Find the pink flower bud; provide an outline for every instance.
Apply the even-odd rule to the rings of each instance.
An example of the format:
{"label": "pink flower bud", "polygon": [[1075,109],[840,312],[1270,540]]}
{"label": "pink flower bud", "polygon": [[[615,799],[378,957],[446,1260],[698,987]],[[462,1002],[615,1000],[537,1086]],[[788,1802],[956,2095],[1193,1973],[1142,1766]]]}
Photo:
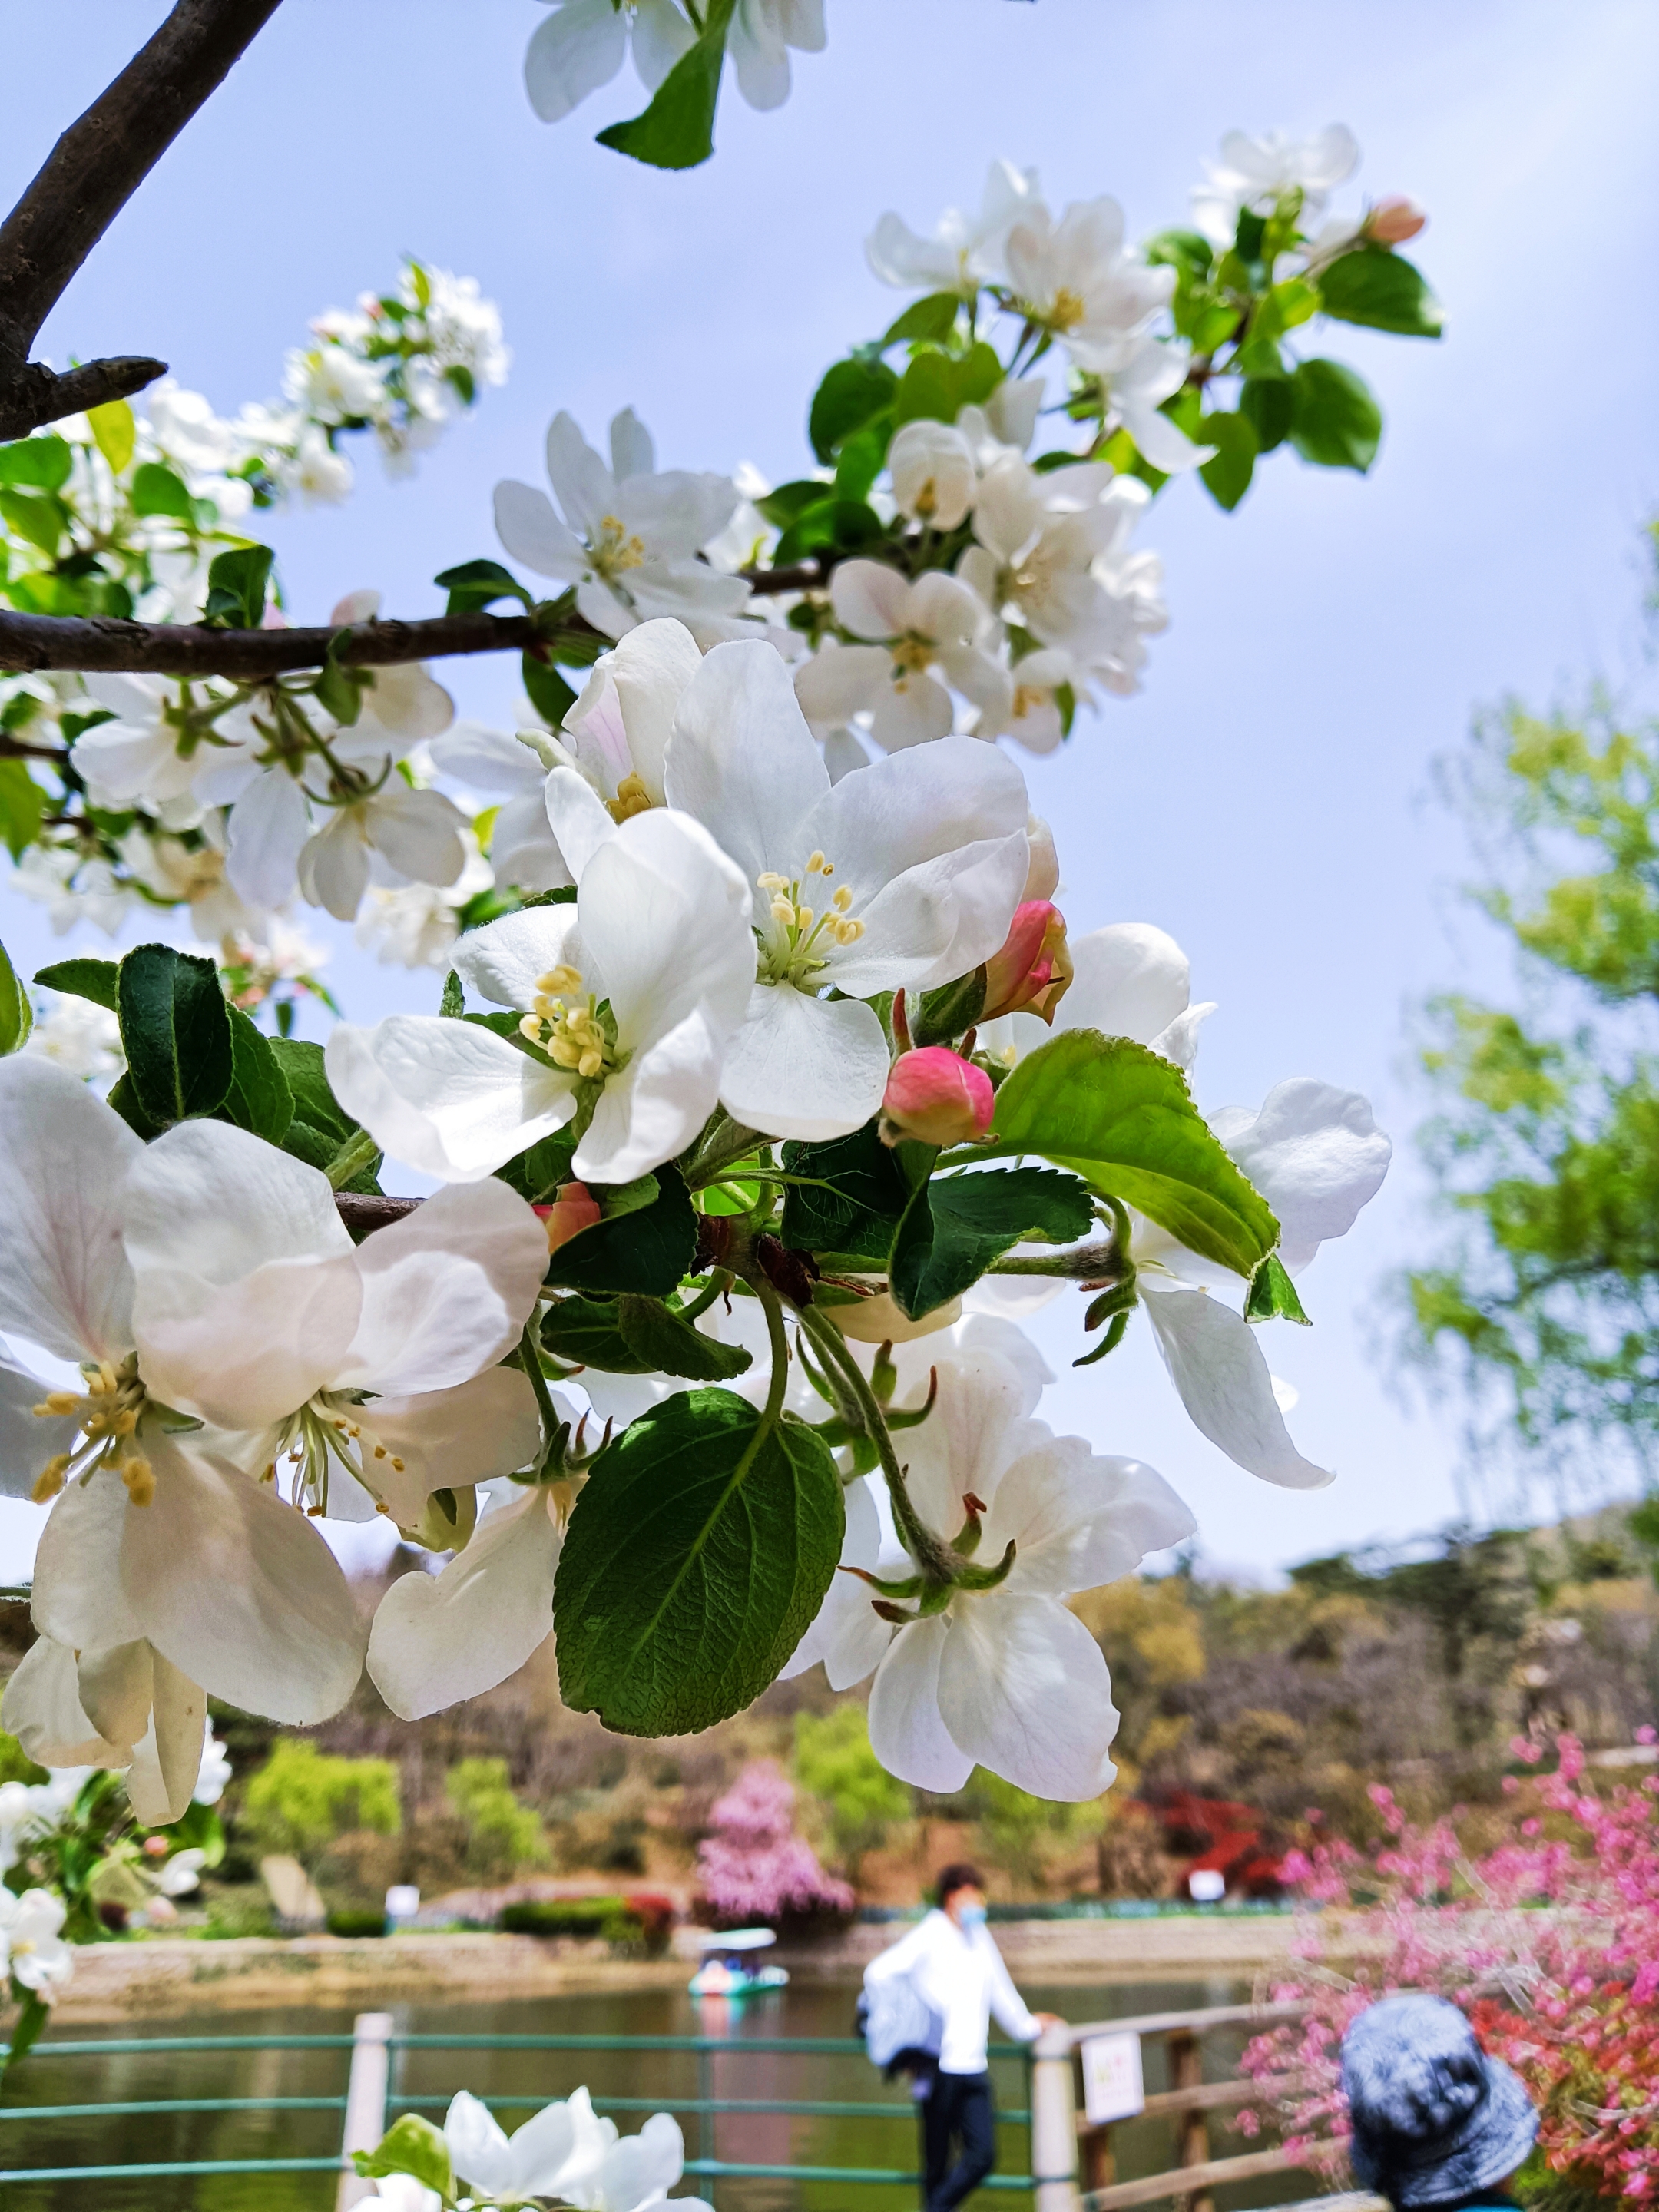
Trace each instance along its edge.
{"label": "pink flower bud", "polygon": [[987,994],[981,1019],[988,1021],[1014,1012],[1026,1012],[1052,1024],[1054,1009],[1072,980],[1073,971],[1067,949],[1064,916],[1048,902],[1033,899],[1017,908],[1006,943],[987,964]]}
{"label": "pink flower bud", "polygon": [[1384,198],[1371,208],[1364,224],[1364,235],[1376,243],[1389,246],[1401,245],[1417,236],[1425,228],[1428,218],[1426,211],[1407,196],[1397,195]]}
{"label": "pink flower bud", "polygon": [[543,1220],[546,1231],[550,1251],[556,1250],[581,1231],[598,1224],[602,1218],[602,1209],[582,1182],[573,1182],[560,1187],[556,1204],[536,1206],[533,1209]]}
{"label": "pink flower bud", "polygon": [[945,1046],[924,1048],[904,1054],[893,1065],[884,1097],[880,1134],[889,1145],[908,1139],[942,1146],[982,1138],[991,1121],[994,1101],[991,1082],[983,1071]]}

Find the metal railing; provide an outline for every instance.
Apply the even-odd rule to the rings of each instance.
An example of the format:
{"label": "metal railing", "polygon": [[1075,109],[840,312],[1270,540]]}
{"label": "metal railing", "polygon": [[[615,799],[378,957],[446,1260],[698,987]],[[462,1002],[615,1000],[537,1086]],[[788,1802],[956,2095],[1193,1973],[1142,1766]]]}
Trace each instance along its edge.
{"label": "metal railing", "polygon": [[[720,2157],[720,2122],[753,2118],[878,2124],[908,2121],[915,2145],[915,2106],[909,2098],[834,2100],[717,2094],[716,2066],[734,2058],[864,2059],[865,2045],[854,2038],[397,2033],[390,2014],[359,2014],[351,2034],[166,2037],[41,2042],[27,2064],[73,2058],[253,2055],[276,2051],[349,2052],[349,2075],[342,2093],[290,2095],[177,2097],[0,2106],[0,2130],[9,2121],[315,2112],[340,2114],[340,2149],[331,2155],[161,2160],[0,2169],[0,2184],[315,2172],[337,2175],[337,2212],[347,2212],[373,2192],[352,2169],[351,2153],[373,2148],[400,2112],[441,2113],[467,2069],[447,2067],[447,2091],[405,2087],[406,2059],[427,2053],[617,2055],[678,2054],[696,2060],[696,2088],[648,2096],[594,2094],[595,2109],[621,2117],[666,2110],[680,2117],[692,2139],[684,2172],[712,2203],[720,2183],[765,2180],[862,2186],[915,2186],[920,2178],[913,2165],[835,2165]],[[1028,2090],[1023,2105],[998,2110],[1000,2124],[1030,2130],[1024,2171],[994,2172],[981,2187],[1034,2195],[1034,2212],[1115,2212],[1173,2198],[1183,2212],[1212,2212],[1216,2187],[1291,2169],[1296,2162],[1282,2148],[1212,2158],[1208,2116],[1239,2108],[1256,2093],[1249,2080],[1204,2081],[1203,2037],[1219,2028],[1258,2027],[1301,2016],[1304,2005],[1281,2002],[1168,2012],[1047,2029],[1034,2046],[993,2046],[991,2061],[1020,2065]],[[1170,2087],[1146,2096],[1134,2120],[1167,2118],[1175,2130],[1171,2165],[1151,2174],[1117,2180],[1113,2124],[1093,2124],[1077,2110],[1076,2073],[1079,2048],[1094,2036],[1132,2034],[1164,2042]],[[542,2106],[550,2094],[545,2084],[533,2090],[484,2090],[482,2101],[501,2111]],[[1373,2201],[1350,2197],[1309,2203],[1356,2212]]]}
{"label": "metal railing", "polygon": [[[390,2014],[359,2014],[351,2033],[240,2037],[185,2036],[42,2041],[26,2062],[32,2077],[37,2063],[69,2059],[163,2058],[208,2053],[234,2058],[283,2051],[349,2053],[345,2087],[337,2093],[299,2095],[161,2097],[0,2106],[0,2124],[106,2118],[164,2120],[191,2115],[340,2114],[341,2148],[331,2155],[155,2160],[122,2163],[0,2167],[0,2185],[154,2179],[239,2174],[337,2174],[336,2212],[344,2212],[373,2194],[351,2167],[351,2153],[374,2148],[392,2120],[407,2110],[440,2115],[465,2080],[463,2068],[447,2093],[404,2088],[405,2055],[440,2051],[462,2053],[683,2054],[696,2059],[696,2092],[592,2097],[595,2110],[621,2117],[667,2110],[691,2124],[685,2174],[712,2203],[720,2182],[777,2180],[856,2185],[915,2186],[920,2178],[914,2165],[848,2166],[723,2159],[718,2155],[720,2123],[729,2117],[908,2124],[910,2148],[915,2141],[915,2105],[909,2098],[842,2100],[718,2096],[714,2072],[720,2060],[769,2056],[811,2058],[866,2058],[865,2045],[856,2039],[545,2034],[397,2033]],[[550,2092],[484,2090],[482,2100],[502,2113],[544,2106]],[[1029,2171],[993,2173],[982,2187],[1027,2194],[1038,2185]],[[1029,2093],[1019,2104],[998,2110],[1000,2124],[1029,2130],[1034,2120]],[[1024,2046],[994,2046],[992,2061],[1015,2063],[1027,2078],[1031,2058]]]}

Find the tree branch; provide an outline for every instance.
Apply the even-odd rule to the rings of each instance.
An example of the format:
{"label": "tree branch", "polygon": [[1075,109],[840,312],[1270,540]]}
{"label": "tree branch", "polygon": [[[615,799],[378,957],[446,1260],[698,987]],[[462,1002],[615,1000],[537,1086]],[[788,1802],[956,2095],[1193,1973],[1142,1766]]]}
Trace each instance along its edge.
{"label": "tree branch", "polygon": [[165,369],[165,364],[140,356],[97,361],[60,375],[27,358],[42,325],[88,255],[161,155],[221,82],[281,0],[178,0],[166,21],[103,94],[63,135],[0,230],[0,438],[15,439],[40,425],[141,389]]}
{"label": "tree branch", "polygon": [[245,630],[146,623],[102,617],[42,617],[0,609],[0,670],[30,672],[61,669],[106,672],[133,672],[203,678],[214,674],[252,683],[323,665],[333,643],[335,659],[346,665],[384,665],[451,656],[527,648],[538,642],[531,617],[470,612],[411,622],[373,621],[339,629],[323,627]]}
{"label": "tree branch", "polygon": [[[245,630],[139,623],[107,617],[45,617],[0,609],[0,672],[38,672],[53,669],[98,672],[141,672],[202,678],[216,675],[245,682],[263,682],[281,674],[320,666],[330,653],[343,665],[374,666],[492,652],[543,648],[557,662],[560,637],[539,631],[533,617],[467,612],[412,621],[378,620],[337,629],[319,627]],[[742,572],[758,594],[811,588],[823,580],[816,562],[791,568]],[[613,641],[574,614],[560,622],[560,633],[609,648]]]}

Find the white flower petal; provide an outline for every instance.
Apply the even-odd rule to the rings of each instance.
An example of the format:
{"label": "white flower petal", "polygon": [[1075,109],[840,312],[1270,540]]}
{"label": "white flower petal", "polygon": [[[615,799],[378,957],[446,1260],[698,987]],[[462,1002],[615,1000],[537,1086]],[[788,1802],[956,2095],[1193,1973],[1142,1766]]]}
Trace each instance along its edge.
{"label": "white flower petal", "polygon": [[265,909],[283,906],[295,895],[299,856],[311,833],[310,806],[299,784],[285,769],[273,767],[260,771],[238,796],[230,815],[226,873],[234,890],[253,908]]}
{"label": "white flower petal", "polygon": [[1074,976],[1060,1005],[1060,1027],[1090,1027],[1149,1045],[1187,1008],[1189,994],[1189,962],[1177,944],[1164,932],[1148,923],[1124,923],[1108,926],[1068,941]]}
{"label": "white flower petal", "polygon": [[341,1023],[330,1033],[325,1047],[327,1073],[337,1098],[392,1153],[422,1172],[451,1182],[477,1182],[531,1145],[563,1127],[575,1112],[574,1090],[569,1075],[549,1068],[478,1024],[435,1017],[390,1016],[368,1030]]}
{"label": "white flower petal", "polygon": [[587,95],[615,77],[623,65],[628,41],[626,17],[610,0],[565,0],[532,33],[525,61],[526,88],[533,110],[543,121],[556,122],[571,112]]}
{"label": "white flower petal", "polygon": [[[121,1579],[127,1601],[157,1651],[210,1692],[248,1711],[293,1725],[308,1725],[329,1717],[344,1705],[360,1677],[365,1639],[345,1574],[314,1526],[264,1485],[228,1466],[173,1447],[150,1449],[157,1484],[150,1504],[128,1508],[122,1537]],[[117,1486],[113,1475],[94,1479]]]}
{"label": "white flower petal", "polygon": [[817,1140],[850,1133],[863,1125],[879,1107],[890,1066],[885,1036],[873,1010],[859,1001],[817,1000],[786,985],[754,987],[747,1021],[732,1042],[720,1081],[720,1100],[736,1121],[774,1136]]}
{"label": "white flower petal", "polygon": [[567,867],[579,887],[591,858],[615,837],[617,827],[603,800],[577,769],[559,766],[549,775],[544,793],[547,817]]}
{"label": "white flower petal", "polygon": [[434,790],[410,790],[395,775],[375,798],[363,804],[371,842],[390,864],[410,880],[442,887],[454,884],[465,863],[466,849],[460,835],[465,821],[450,800]]}
{"label": "white flower petal", "polygon": [[1005,1588],[1012,1593],[1059,1596],[1105,1584],[1136,1571],[1146,1554],[1181,1543],[1194,1533],[1196,1524],[1190,1511],[1156,1471],[1133,1459],[1093,1455],[1083,1438],[1052,1438],[1006,1470],[992,1504],[980,1547],[985,1559],[998,1559],[1010,1540],[1018,1547],[1014,1565]]}
{"label": "white flower petal", "polygon": [[843,725],[854,716],[874,707],[889,687],[892,665],[889,651],[880,645],[845,646],[830,643],[800,665],[793,678],[797,700],[814,733],[822,735]]}
{"label": "white flower petal", "polygon": [[[495,486],[494,511],[497,535],[506,552],[534,573],[568,582],[585,575],[590,564],[586,550],[557,514],[544,492],[514,480],[506,480]],[[611,0],[600,0],[608,9]]]}
{"label": "white flower petal", "polygon": [[[190,1806],[202,1765],[206,1729],[206,1698],[202,1690],[159,1653],[153,1653],[154,1707],[147,1730],[136,1746],[125,1786],[139,1821],[151,1826],[170,1824],[182,1817]],[[177,1854],[167,1863],[171,1870],[185,1855]]]}
{"label": "white flower petal", "polygon": [[1294,1447],[1274,1397],[1270,1371],[1251,1326],[1220,1300],[1200,1291],[1151,1291],[1143,1301],[1164,1358],[1188,1414],[1200,1431],[1240,1467],[1266,1480],[1293,1489],[1322,1488],[1334,1480],[1332,1474],[1304,1459]]}
{"label": "white flower petal", "polygon": [[76,1656],[72,1648],[42,1633],[21,1660],[8,1681],[0,1705],[0,1726],[16,1738],[28,1758],[49,1768],[95,1765],[118,1767],[125,1764],[131,1747],[112,1744],[100,1736],[79,1701]]}
{"label": "white flower petal", "polygon": [[544,1492],[532,1489],[485,1515],[467,1546],[434,1577],[421,1572],[405,1575],[392,1585],[377,1610],[369,1641],[368,1669],[388,1706],[403,1719],[414,1720],[493,1688],[523,1665],[552,1631],[552,1586],[561,1543]]}
{"label": "white flower petal", "polygon": [[[77,1689],[82,1709],[92,1724],[94,1732],[110,1743],[132,1748],[149,1729],[155,1686],[151,1646],[140,1638],[126,1644],[81,1650],[77,1656]],[[198,1748],[202,1731],[198,1722]]]}
{"label": "white flower petal", "polygon": [[[870,1589],[854,1575],[837,1572],[817,1614],[780,1674],[780,1680],[793,1679],[822,1661],[831,1688],[842,1692],[866,1678],[879,1662],[893,1635],[893,1627],[873,1612]],[[845,1490],[846,1532],[840,1558],[840,1565],[876,1571],[881,1553],[883,1528],[868,1477],[852,1482]]]}
{"label": "white flower petal", "polygon": [[463,983],[490,1003],[523,1012],[532,1008],[542,975],[565,963],[581,967],[582,951],[570,942],[577,927],[574,904],[562,903],[513,913],[464,934],[453,949],[453,963]]}
{"label": "white flower petal", "polygon": [[868,1703],[868,1726],[871,1746],[881,1765],[900,1779],[935,1794],[949,1795],[963,1787],[972,1772],[975,1759],[957,1747],[942,1717],[939,1704],[940,1668],[951,1625],[947,1615],[936,1615],[899,1630],[878,1668]]}
{"label": "white flower petal", "polygon": [[128,1170],[145,1149],[124,1121],[76,1079],[40,1057],[15,1054],[0,1062],[0,1328],[40,1345],[59,1358],[124,1358],[131,1345],[131,1278],[121,1246],[121,1196]]}
{"label": "white flower petal", "polygon": [[1212,1127],[1280,1219],[1280,1258],[1292,1272],[1308,1266],[1324,1240],[1345,1235],[1384,1180],[1391,1158],[1391,1141],[1376,1125],[1366,1097],[1306,1077],[1276,1085],[1255,1115],[1242,1109],[1224,1109],[1212,1118]]}
{"label": "white flower petal", "polygon": [[669,805],[694,816],[708,829],[750,884],[764,870],[798,874],[811,848],[798,850],[804,818],[830,787],[828,775],[793,691],[788,669],[775,648],[759,641],[722,644],[709,653],[679,701],[667,760],[665,787]]}
{"label": "white flower petal", "polygon": [[0,1497],[28,1498],[48,1459],[70,1451],[80,1425],[76,1416],[39,1416],[33,1411],[50,1386],[7,1359],[0,1358]]}
{"label": "white flower petal", "polygon": [[456,2175],[491,2195],[511,2191],[515,2178],[514,2165],[505,2133],[482,2101],[463,2090],[453,2097],[444,2121],[444,2134]]}
{"label": "white flower petal", "polygon": [[450,1389],[491,1366],[517,1344],[540,1289],[547,1262],[546,1234],[530,1206],[504,1182],[493,1177],[440,1189],[409,1214],[365,1238],[354,1255],[363,1287],[358,1326],[331,1377],[338,1389],[365,1389],[393,1395]]}
{"label": "white flower petal", "polygon": [[602,535],[608,519],[617,515],[620,489],[598,453],[586,443],[573,417],[562,410],[550,422],[544,444],[548,476],[565,514],[573,526],[591,540]]}
{"label": "white flower petal", "polygon": [[[534,1462],[541,1440],[541,1424],[533,1390],[523,1372],[498,1365],[450,1389],[374,1398],[359,1410],[365,1453],[378,1494],[384,1497],[396,1522],[411,1526],[434,1489],[464,1486],[519,1471]],[[373,1447],[377,1442],[387,1450],[386,1461],[374,1460]],[[401,1471],[389,1465],[393,1455],[404,1461]]]}
{"label": "white flower petal", "polygon": [[1109,1754],[1120,1718],[1110,1701],[1110,1680],[1101,1650],[1080,1620],[1052,1599],[994,1591],[954,1601],[938,1677],[939,1707],[945,1726],[963,1755],[1035,1796],[1059,1802],[1080,1802],[1097,1796],[1115,1779],[1115,1769]]}

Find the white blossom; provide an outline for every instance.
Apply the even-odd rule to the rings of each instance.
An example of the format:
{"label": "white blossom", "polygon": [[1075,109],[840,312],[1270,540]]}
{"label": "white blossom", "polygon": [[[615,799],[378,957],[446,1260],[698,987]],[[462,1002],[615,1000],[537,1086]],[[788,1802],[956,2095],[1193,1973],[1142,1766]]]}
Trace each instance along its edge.
{"label": "white blossom", "polygon": [[557,121],[618,74],[631,46],[635,69],[647,90],[653,92],[697,33],[675,0],[549,0],[551,10],[532,33],[525,62],[526,85],[532,108],[543,121]]}
{"label": "white blossom", "polygon": [[750,587],[739,577],[720,574],[695,556],[728,525],[739,498],[732,479],[708,472],[656,471],[651,436],[630,408],[614,418],[611,427],[611,466],[586,445],[571,416],[562,412],[553,419],[546,441],[546,468],[562,514],[538,489],[510,479],[497,485],[495,496],[495,527],[507,551],[536,573],[577,586],[577,605],[586,619],[616,639],[651,616],[676,616],[692,627],[729,621],[745,608]]}
{"label": "white blossom", "polygon": [[1006,275],[1004,252],[1013,223],[1040,204],[1036,170],[1020,170],[1005,160],[990,164],[979,213],[971,216],[957,209],[946,210],[931,239],[922,239],[895,212],[885,213],[866,243],[866,257],[878,280],[901,289],[957,291],[971,299],[984,284],[1000,280]]}
{"label": "white blossom", "polygon": [[1271,214],[1282,198],[1295,191],[1302,194],[1302,228],[1310,228],[1322,212],[1330,191],[1351,176],[1359,160],[1359,147],[1346,126],[1334,124],[1305,139],[1277,130],[1255,138],[1241,131],[1230,131],[1221,141],[1219,161],[1204,163],[1204,180],[1191,195],[1194,226],[1222,250],[1233,245],[1239,211],[1247,208],[1258,214]]}

